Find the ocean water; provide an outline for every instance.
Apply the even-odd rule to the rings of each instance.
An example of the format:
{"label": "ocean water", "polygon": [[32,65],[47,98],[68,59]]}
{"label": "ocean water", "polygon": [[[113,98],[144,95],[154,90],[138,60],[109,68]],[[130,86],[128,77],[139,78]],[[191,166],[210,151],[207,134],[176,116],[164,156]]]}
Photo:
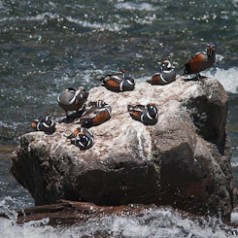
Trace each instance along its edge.
{"label": "ocean water", "polygon": [[43,112],[47,111],[54,115],[64,115],[63,111],[57,106],[56,100],[58,93],[67,87],[76,87],[81,85],[89,89],[100,84],[96,78],[111,70],[126,68],[133,74],[137,81],[143,81],[147,79],[158,70],[158,63],[165,59],[171,59],[179,73],[183,73],[180,69],[190,56],[199,51],[204,50],[207,44],[211,42],[216,44],[217,57],[215,66],[203,74],[219,80],[229,94],[229,110],[227,124],[228,134],[231,139],[233,156],[232,161],[234,176],[238,185],[238,43],[238,0],[218,0],[182,1],[163,0],[159,1],[151,0],[104,0],[100,1],[64,0],[41,1],[31,0],[0,0],[0,142],[0,212],[4,211],[10,214],[12,220],[0,219],[0,232],[2,237],[92,237],[97,231],[108,232],[111,237],[230,237],[236,236],[236,230],[230,230],[225,228],[218,219],[212,218],[202,224],[195,222],[191,219],[183,219],[180,214],[169,210],[158,209],[147,213],[139,219],[134,217],[111,217],[96,224],[93,220],[84,226],[65,229],[57,229],[46,226],[41,227],[37,224],[16,225],[14,216],[16,210],[33,205],[33,201],[27,192],[19,186],[9,172],[10,163],[9,158],[12,149],[17,145],[19,136],[31,130],[30,126],[33,119]]}

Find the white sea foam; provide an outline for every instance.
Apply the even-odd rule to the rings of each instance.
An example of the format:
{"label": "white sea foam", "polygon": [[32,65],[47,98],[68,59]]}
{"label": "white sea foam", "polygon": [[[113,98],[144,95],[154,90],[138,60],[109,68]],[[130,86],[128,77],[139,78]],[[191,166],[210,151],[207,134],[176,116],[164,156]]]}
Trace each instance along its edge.
{"label": "white sea foam", "polygon": [[4,9],[2,1],[0,1],[0,9]]}
{"label": "white sea foam", "polygon": [[238,0],[233,0],[232,2],[234,5],[234,7],[238,7]]}
{"label": "white sea foam", "polygon": [[234,212],[232,212],[231,215],[231,223],[236,224],[238,224],[238,212],[236,211]]}
{"label": "white sea foam", "polygon": [[227,92],[236,93],[238,93],[238,67],[232,67],[228,69],[214,68],[216,69],[208,71],[205,73],[204,74],[209,77],[215,78],[219,80]]}
{"label": "white sea foam", "polygon": [[230,227],[225,226],[219,219],[211,218],[206,222],[204,218],[197,221],[190,218],[183,218],[179,213],[169,209],[153,209],[145,212],[138,217],[132,215],[120,216],[113,216],[97,219],[90,219],[86,222],[80,225],[76,225],[69,227],[60,227],[54,228],[47,225],[48,221],[48,218],[35,222],[29,222],[22,225],[17,225],[14,219],[10,219],[0,218],[0,222],[1,238],[23,238],[27,237],[36,238],[47,237],[51,238],[58,237],[64,238],[69,237],[94,237],[95,234],[106,234],[112,237],[136,237],[145,238],[149,237],[151,238],[174,237],[182,238],[185,237],[196,237],[203,238],[207,237],[214,238],[237,237],[236,235],[237,231]]}
{"label": "white sea foam", "polygon": [[60,21],[64,19],[65,19],[69,22],[79,25],[86,28],[96,29],[112,31],[118,32],[124,28],[128,28],[130,26],[120,23],[121,22],[113,23],[106,23],[92,22],[76,18],[74,18],[70,16],[64,16],[57,14],[55,14],[48,12],[40,14],[34,16],[14,17],[5,17],[0,19],[0,23],[3,22],[16,22],[20,21],[25,22],[42,22],[40,23],[45,24],[50,20],[56,20]]}
{"label": "white sea foam", "polygon": [[5,128],[11,128],[15,130],[19,127],[20,127],[24,126],[22,125],[27,123],[17,122],[13,122],[9,123],[11,122],[0,121],[0,127]]}
{"label": "white sea foam", "polygon": [[66,17],[66,19],[70,22],[77,24],[81,26],[90,28],[95,29],[97,29],[106,30],[118,32],[124,28],[130,27],[128,25],[124,25],[116,23],[106,23],[102,24],[97,22],[97,23],[95,22],[91,23],[91,22],[70,17]]}
{"label": "white sea foam", "polygon": [[232,159],[231,166],[234,168],[238,168],[238,157],[233,157]]}
{"label": "white sea foam", "polygon": [[141,18],[137,17],[139,18],[135,18],[135,22],[139,24],[145,25],[149,25],[153,23],[153,21],[157,18],[156,14],[151,15],[153,16],[146,16]]}
{"label": "white sea foam", "polygon": [[145,3],[140,3],[126,2],[124,3],[120,2],[115,4],[115,8],[120,9],[127,10],[131,10],[148,11],[155,11],[158,9],[152,5],[153,4]]}

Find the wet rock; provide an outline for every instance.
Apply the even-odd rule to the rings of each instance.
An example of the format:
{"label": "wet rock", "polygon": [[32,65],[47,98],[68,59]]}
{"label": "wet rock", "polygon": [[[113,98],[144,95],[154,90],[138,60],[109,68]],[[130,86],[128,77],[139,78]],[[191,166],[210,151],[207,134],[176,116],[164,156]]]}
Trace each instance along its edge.
{"label": "wet rock", "polygon": [[[112,119],[98,126],[90,128],[94,136],[94,144],[90,149],[83,151],[69,142],[64,134],[69,134],[79,126],[76,120],[71,123],[56,123],[56,133],[48,136],[42,132],[31,132],[20,137],[20,145],[13,157],[11,170],[16,179],[29,191],[35,200],[36,205],[40,205],[53,203],[60,199],[90,202],[100,205],[118,205],[134,203],[164,205],[168,205],[197,214],[220,214],[225,219],[229,219],[233,204],[233,180],[230,161],[231,157],[230,146],[225,130],[227,113],[227,95],[220,83],[216,80],[207,78],[202,81],[185,81],[180,77],[174,82],[164,86],[153,86],[145,82],[137,83],[134,91],[118,93],[112,92],[103,87],[95,87],[90,90],[88,100],[93,101],[100,99],[112,106]],[[132,119],[127,110],[127,104],[144,104],[153,103],[157,106],[159,113],[157,125],[146,126],[139,122]]]}
{"label": "wet rock", "polygon": [[22,224],[31,221],[38,221],[43,219],[47,219],[47,224],[54,226],[61,225],[72,225],[76,223],[84,223],[89,220],[98,220],[103,217],[112,216],[117,216],[134,215],[138,216],[143,213],[152,209],[156,209],[155,205],[134,205],[108,206],[98,206],[94,204],[90,203],[80,202],[65,200],[60,200],[54,204],[38,206],[27,208],[22,211],[18,212],[17,219],[17,223]]}

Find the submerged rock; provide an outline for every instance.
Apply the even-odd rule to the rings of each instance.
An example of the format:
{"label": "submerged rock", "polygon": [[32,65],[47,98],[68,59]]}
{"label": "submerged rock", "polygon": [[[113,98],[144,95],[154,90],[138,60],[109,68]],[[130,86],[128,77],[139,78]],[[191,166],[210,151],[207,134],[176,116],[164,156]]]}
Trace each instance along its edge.
{"label": "submerged rock", "polygon": [[[220,83],[216,80],[207,78],[202,81],[185,81],[179,77],[175,82],[164,86],[153,86],[145,82],[137,83],[135,89],[131,91],[118,93],[112,92],[103,87],[92,88],[89,93],[88,101],[102,100],[112,106],[112,119],[98,126],[90,128],[94,136],[94,146],[84,151],[69,142],[64,134],[69,134],[79,126],[76,119],[73,123],[56,123],[56,133],[48,136],[42,132],[31,132],[20,137],[20,145],[13,156],[11,171],[20,184],[30,191],[37,205],[49,204],[61,199],[90,202],[100,205],[120,205],[133,203],[167,205],[197,214],[220,214],[225,219],[229,219],[233,204],[233,180],[230,161],[231,157],[230,146],[225,131],[227,112],[227,95]],[[152,102],[158,109],[158,122],[152,126],[146,126],[139,122],[132,119],[127,110],[127,104],[147,104]]]}

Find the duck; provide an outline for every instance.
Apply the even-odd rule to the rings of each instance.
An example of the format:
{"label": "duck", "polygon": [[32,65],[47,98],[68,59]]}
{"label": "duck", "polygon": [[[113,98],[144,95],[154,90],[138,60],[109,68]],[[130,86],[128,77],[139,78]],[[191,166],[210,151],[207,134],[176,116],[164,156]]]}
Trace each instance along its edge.
{"label": "duck", "polygon": [[132,119],[142,122],[145,125],[154,125],[157,123],[158,117],[158,110],[155,104],[150,103],[146,105],[136,104],[138,105],[128,105],[128,111]]}
{"label": "duck", "polygon": [[106,87],[109,90],[115,92],[119,92],[130,91],[134,90],[135,86],[135,81],[131,74],[129,73],[127,69],[124,69],[121,71],[109,74],[101,78],[102,84],[102,86]]}
{"label": "duck", "polygon": [[161,71],[152,75],[151,79],[149,80],[147,80],[147,82],[153,85],[165,85],[175,81],[176,79],[176,71],[174,65],[173,67],[169,60],[164,60],[161,64]]}
{"label": "duck", "polygon": [[188,60],[184,65],[184,74],[196,74],[197,78],[201,78],[200,72],[201,72],[212,67],[215,62],[215,45],[213,44],[209,44],[206,49],[206,52],[199,52],[197,53]]}
{"label": "duck", "polygon": [[46,133],[46,134],[50,134],[54,133],[56,129],[55,126],[55,121],[53,120],[48,112],[45,112],[44,114],[40,116],[36,119],[33,120],[31,124],[32,128],[36,131],[42,131]]}
{"label": "duck", "polygon": [[70,117],[69,116],[68,112],[71,111],[78,111],[83,108],[84,103],[86,102],[89,94],[90,93],[83,88],[85,87],[80,87],[77,89],[70,87],[60,93],[57,99],[58,104],[66,113],[66,118]]}
{"label": "duck", "polygon": [[105,122],[111,118],[111,112],[112,110],[110,105],[101,100],[96,101],[90,102],[89,102],[87,106],[87,108],[80,119],[79,123],[80,123],[82,127],[84,127],[89,128],[93,126],[97,126]]}
{"label": "duck", "polygon": [[70,139],[71,144],[72,144],[78,147],[82,150],[86,150],[92,147],[94,143],[94,137],[92,133],[87,129],[85,128],[77,127],[73,132],[73,133],[66,138]]}

